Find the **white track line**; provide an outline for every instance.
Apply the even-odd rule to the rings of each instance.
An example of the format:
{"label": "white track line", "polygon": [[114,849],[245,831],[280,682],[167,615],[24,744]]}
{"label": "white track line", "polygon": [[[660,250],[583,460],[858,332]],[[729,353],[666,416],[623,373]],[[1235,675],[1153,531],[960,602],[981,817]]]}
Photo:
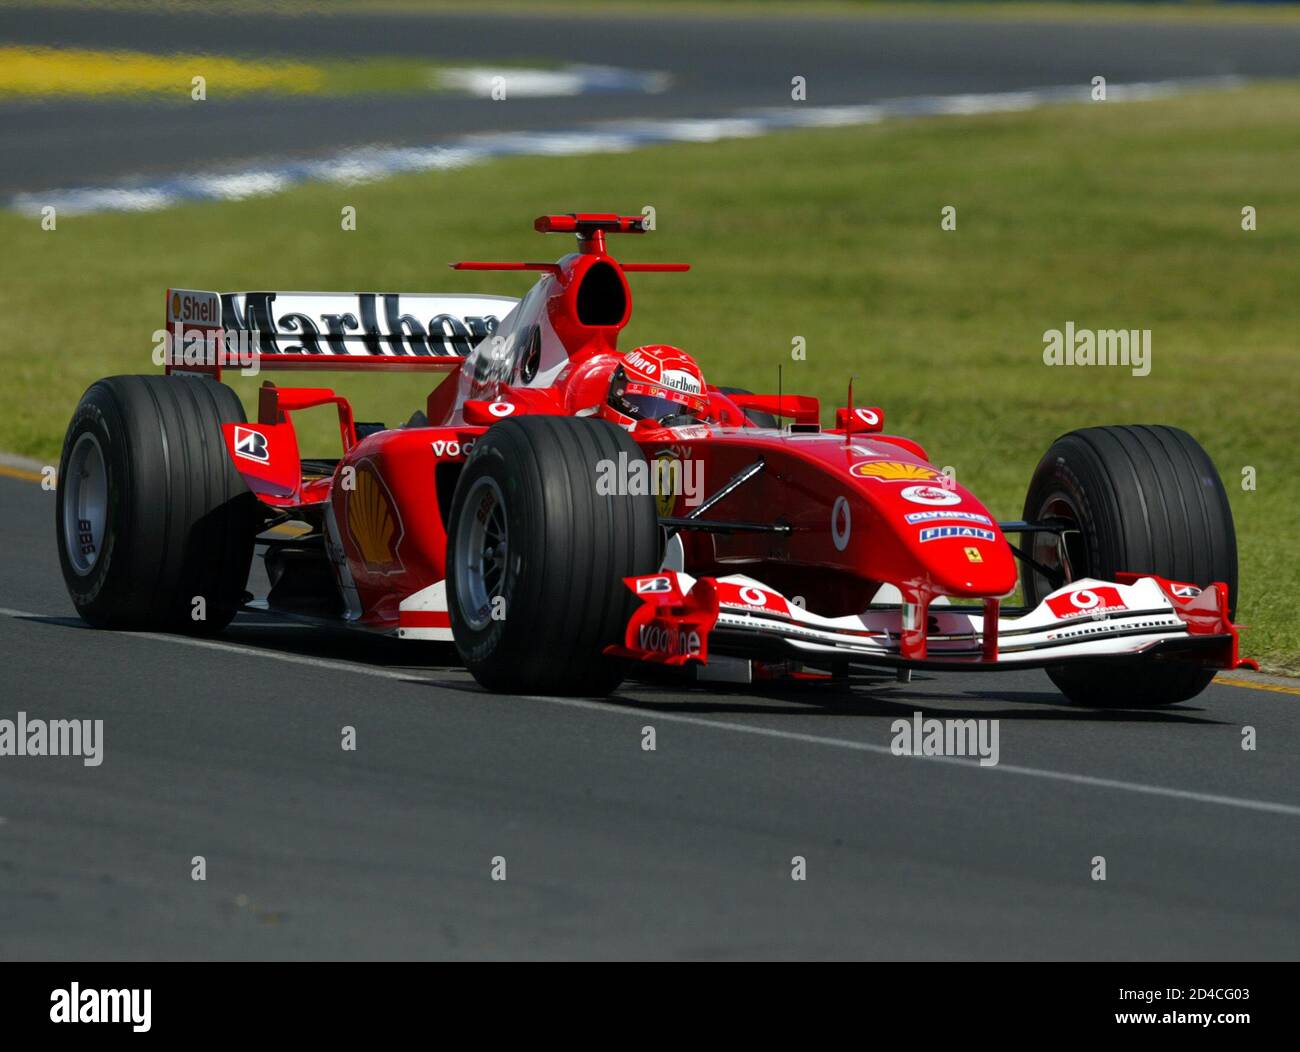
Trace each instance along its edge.
{"label": "white track line", "polygon": [[[983,768],[975,761],[939,756],[915,756],[907,758],[947,764],[979,771],[996,772],[1093,787],[1196,802],[1300,818],[1300,806],[1200,792],[1052,770],[1004,764]],[[603,714],[618,714],[761,737],[890,756],[896,755],[887,746],[859,741],[808,734],[753,725],[713,720],[657,710],[649,711],[617,703],[546,696],[520,695],[512,697]],[[374,667],[338,660],[308,657],[236,644],[155,633],[112,633],[128,638],[154,640],[279,661],[285,663],[439,687],[438,682],[404,671]],[[0,607],[0,615],[16,618],[38,619],[46,615]]]}

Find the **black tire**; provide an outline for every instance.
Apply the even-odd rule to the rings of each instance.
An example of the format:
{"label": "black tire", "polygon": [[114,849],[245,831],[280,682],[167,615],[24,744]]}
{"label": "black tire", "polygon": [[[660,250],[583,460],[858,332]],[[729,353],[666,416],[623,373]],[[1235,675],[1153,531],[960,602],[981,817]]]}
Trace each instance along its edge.
{"label": "black tire", "polygon": [[[1202,586],[1221,580],[1229,586],[1230,608],[1235,611],[1237,591],[1237,552],[1232,514],[1222,482],[1208,454],[1189,434],[1172,426],[1138,425],[1087,428],[1060,436],[1039,463],[1028,490],[1023,515],[1029,521],[1058,516],[1073,521],[1078,532],[1068,536],[1067,551],[1074,580],[1084,577],[1112,580],[1118,571],[1149,573]],[[1046,668],[1051,680],[1072,701],[1098,707],[1153,707],[1178,703],[1201,693],[1214,677],[1216,671],[1177,661],[1149,661],[1118,666],[1110,662],[1069,663]],[[1036,606],[1052,587],[1038,572],[1026,570],[1023,581],[1027,605]],[[1034,539],[1033,555],[1050,565],[1055,563],[1054,540],[1046,533]]]}
{"label": "black tire", "polygon": [[[753,409],[744,409],[742,411],[747,419],[757,427],[779,429],[780,423],[777,417],[773,414]],[[739,394],[746,395],[754,393],[746,389],[735,387],[722,386],[717,388],[722,394]]]}
{"label": "black tire", "polygon": [[[201,378],[125,375],[99,380],[86,391],[69,424],[59,467],[56,523],[61,570],[77,611],[88,623],[101,628],[212,634],[227,626],[243,600],[257,527],[257,502],[232,464],[219,425],[246,420],[241,403],[230,387]],[[94,471],[105,475],[101,501],[92,495]],[[204,597],[204,619],[196,620],[194,598]],[[75,450],[76,458],[77,483],[68,475]]]}
{"label": "black tire", "polygon": [[[629,463],[644,459],[638,445],[622,430],[603,420],[532,415],[496,424],[477,441],[457,483],[450,514],[446,581],[451,626],[460,657],[480,684],[496,692],[602,696],[612,691],[626,675],[627,662],[604,655],[605,646],[620,643],[636,602],[622,578],[656,571],[660,562],[660,534],[653,496],[597,494],[598,463],[626,454]],[[497,522],[504,522],[506,558],[498,569],[467,569],[476,554],[499,547]]]}

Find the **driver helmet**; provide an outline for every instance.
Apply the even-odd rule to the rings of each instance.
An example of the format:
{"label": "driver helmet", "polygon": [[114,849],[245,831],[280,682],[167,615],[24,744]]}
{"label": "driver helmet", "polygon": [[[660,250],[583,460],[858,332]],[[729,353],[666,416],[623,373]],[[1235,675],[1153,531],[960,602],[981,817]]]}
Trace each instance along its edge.
{"label": "driver helmet", "polygon": [[702,421],[706,417],[709,403],[702,372],[694,360],[679,348],[667,345],[647,345],[635,349],[626,354],[613,371],[608,391],[606,415],[628,427],[646,419],[667,427],[684,426]]}

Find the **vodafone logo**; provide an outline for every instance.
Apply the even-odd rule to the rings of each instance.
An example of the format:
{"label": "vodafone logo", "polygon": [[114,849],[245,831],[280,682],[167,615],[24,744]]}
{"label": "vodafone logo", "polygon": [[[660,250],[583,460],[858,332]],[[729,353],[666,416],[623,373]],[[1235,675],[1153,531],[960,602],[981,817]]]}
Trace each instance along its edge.
{"label": "vodafone logo", "polygon": [[855,415],[859,421],[869,426],[875,426],[880,423],[880,417],[876,412],[870,409],[864,409],[860,408],[855,410]]}
{"label": "vodafone logo", "polygon": [[698,631],[683,629],[674,629],[659,622],[652,622],[641,627],[638,633],[638,642],[642,650],[670,657],[697,657],[701,654],[702,642]]}
{"label": "vodafone logo", "polygon": [[489,404],[488,411],[494,416],[498,418],[502,418],[510,416],[517,410],[515,404],[504,402],[494,402]]}
{"label": "vodafone logo", "polygon": [[905,500],[915,504],[933,506],[950,506],[960,504],[962,500],[961,496],[951,490],[937,486],[918,485],[906,487],[899,494]]}
{"label": "vodafone logo", "polygon": [[761,610],[769,614],[785,617],[791,616],[788,602],[778,593],[769,591],[753,585],[742,585],[730,582],[719,582],[718,587],[718,600],[723,606],[740,607],[750,610]]}
{"label": "vodafone logo", "polygon": [[831,529],[832,539],[837,551],[844,551],[848,544],[851,534],[851,511],[847,500],[844,496],[840,496],[835,499],[831,514]]}
{"label": "vodafone logo", "polygon": [[463,442],[452,440],[438,440],[431,443],[434,455],[440,458],[445,456],[452,457],[457,457],[468,454],[474,446],[474,440],[470,439]]}
{"label": "vodafone logo", "polygon": [[1099,586],[1094,588],[1083,588],[1047,600],[1048,607],[1057,618],[1065,619],[1082,616],[1102,616],[1111,612],[1128,609],[1114,586]]}

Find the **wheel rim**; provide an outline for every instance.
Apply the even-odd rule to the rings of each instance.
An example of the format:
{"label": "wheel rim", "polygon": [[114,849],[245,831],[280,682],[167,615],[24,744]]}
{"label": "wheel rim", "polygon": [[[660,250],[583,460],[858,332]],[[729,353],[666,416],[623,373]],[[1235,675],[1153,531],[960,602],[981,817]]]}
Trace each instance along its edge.
{"label": "wheel rim", "polygon": [[59,481],[63,492],[63,523],[65,550],[73,571],[82,576],[89,574],[96,566],[103,548],[108,512],[108,475],[104,454],[96,436],[89,432],[83,432],[73,446],[64,478]]}
{"label": "wheel rim", "polygon": [[493,618],[494,600],[502,596],[508,557],[508,533],[504,497],[495,480],[485,476],[475,481],[466,497],[458,530],[455,567],[457,594],[461,611],[472,630],[482,630]]}
{"label": "wheel rim", "polygon": [[[1044,501],[1036,517],[1037,521],[1061,520],[1069,525],[1063,533],[1040,532],[1035,534],[1030,553],[1035,561],[1051,569],[1063,572],[1066,583],[1089,575],[1082,533],[1080,527],[1081,518],[1071,499],[1064,494],[1058,492]],[[1052,583],[1038,573],[1034,572],[1036,590],[1040,598],[1053,590]]]}

